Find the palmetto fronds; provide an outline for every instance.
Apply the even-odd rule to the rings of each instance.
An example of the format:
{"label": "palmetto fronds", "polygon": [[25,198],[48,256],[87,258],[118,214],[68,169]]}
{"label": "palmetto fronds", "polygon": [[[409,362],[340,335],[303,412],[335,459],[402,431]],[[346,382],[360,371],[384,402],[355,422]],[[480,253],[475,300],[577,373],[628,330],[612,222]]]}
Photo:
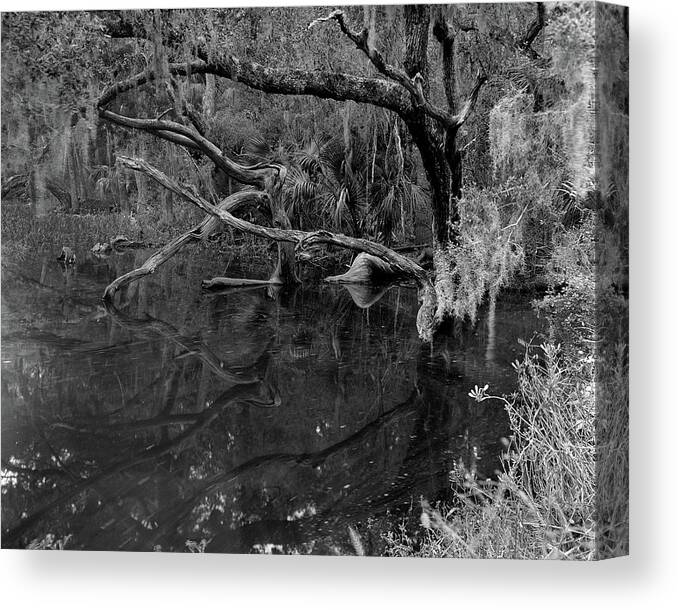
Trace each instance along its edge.
{"label": "palmetto fronds", "polygon": [[372,194],[372,207],[369,222],[370,230],[376,234],[381,234],[388,244],[391,240],[391,236],[399,234],[403,238],[407,233],[407,227],[413,225],[413,218],[417,209],[422,209],[428,205],[429,194],[426,188],[413,182],[406,176],[402,174],[394,176],[386,177],[381,181],[375,184],[375,189]]}
{"label": "palmetto fronds", "polygon": [[295,224],[300,227],[331,226],[335,229],[359,235],[366,233],[381,234],[387,242],[397,234],[404,237],[415,209],[426,204],[427,193],[423,187],[415,184],[405,175],[391,145],[379,158],[379,163],[375,164],[367,145],[356,137],[347,142],[339,135],[331,137],[320,134],[304,137],[297,143],[273,145],[260,137],[250,138],[242,152],[253,160],[284,162],[289,168],[284,188],[287,211]]}

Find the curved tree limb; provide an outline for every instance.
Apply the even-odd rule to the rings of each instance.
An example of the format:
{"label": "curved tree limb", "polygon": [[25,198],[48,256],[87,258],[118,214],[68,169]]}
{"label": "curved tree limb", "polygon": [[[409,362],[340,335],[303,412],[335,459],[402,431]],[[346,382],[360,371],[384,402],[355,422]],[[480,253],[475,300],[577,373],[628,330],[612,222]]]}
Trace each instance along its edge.
{"label": "curved tree limb", "polygon": [[[104,294],[104,300],[111,300],[114,294],[122,287],[130,283],[155,272],[157,268],[166,262],[189,243],[206,238],[216,229],[218,223],[214,217],[209,215],[198,225],[172,240],[146,260],[142,266],[119,277],[106,287]],[[267,194],[260,191],[241,191],[228,197],[219,204],[218,208],[233,211],[247,204],[260,205],[268,200]]]}
{"label": "curved tree limb", "polygon": [[[159,130],[153,133],[158,137],[193,150],[202,152],[199,146],[192,140],[184,136],[169,131]],[[123,125],[123,121],[115,120],[122,115],[116,115],[115,119],[111,116],[105,117],[114,122]]]}
{"label": "curved tree limb", "polygon": [[456,118],[445,110],[430,103],[425,97],[420,81],[421,75],[416,75],[411,79],[405,71],[387,63],[380,52],[369,44],[369,32],[366,27],[360,32],[353,31],[345,21],[345,16],[343,10],[336,10],[326,17],[317,19],[307,26],[310,28],[319,23],[334,20],[338,23],[342,31],[368,58],[378,71],[404,87],[410,94],[415,102],[415,106],[420,107],[427,114],[449,128],[459,127]]}
{"label": "curved tree limb", "polygon": [[411,259],[400,254],[381,244],[367,240],[324,231],[308,232],[291,229],[282,229],[275,227],[266,227],[248,222],[234,216],[224,209],[219,209],[186,187],[171,179],[165,174],[141,159],[119,156],[117,160],[130,169],[142,172],[173,192],[194,204],[224,223],[238,230],[279,242],[288,242],[296,244],[296,250],[302,250],[320,243],[331,244],[359,252],[366,252],[382,259],[392,266],[395,270],[414,279],[422,287],[430,285],[430,280],[424,270]]}
{"label": "curved tree limb", "polygon": [[[365,77],[342,73],[334,73],[316,70],[286,69],[273,68],[225,54],[220,58],[207,62],[200,60],[183,63],[173,63],[168,66],[169,73],[174,76],[188,76],[192,74],[211,74],[242,83],[250,87],[270,93],[289,95],[309,95],[325,99],[332,99],[340,101],[349,100],[383,107],[404,115],[412,110],[412,104],[406,91],[398,84],[379,78]],[[157,74],[152,70],[148,70],[111,85],[102,94],[96,103],[101,110],[119,95],[155,80]]]}
{"label": "curved tree limb", "polygon": [[284,283],[274,274],[272,278],[265,280],[242,278],[219,277],[215,277],[209,280],[203,280],[202,287],[209,290],[220,290],[226,288],[258,287],[272,285],[281,285]]}
{"label": "curved tree limb", "polygon": [[[348,100],[380,106],[401,113],[410,112],[412,104],[404,90],[396,84],[382,79],[316,70],[284,69],[273,68],[227,54],[208,59],[205,49],[198,47],[196,51],[197,61],[170,64],[168,68],[171,75],[187,76],[191,74],[212,74],[243,83],[250,87],[272,93],[292,95],[308,95],[341,101]],[[141,38],[152,40],[143,23],[126,21],[120,16],[104,19],[102,26],[105,35],[115,38]],[[97,103],[102,108],[119,94],[155,79],[155,71],[149,70],[113,85],[104,92]],[[181,39],[180,34],[170,28],[170,32],[163,32],[163,38],[174,44]]]}
{"label": "curved tree limb", "polygon": [[202,151],[216,166],[234,179],[240,182],[263,188],[272,180],[276,179],[284,169],[277,165],[269,164],[259,164],[252,166],[245,166],[237,163],[228,158],[216,145],[193,128],[176,122],[162,119],[144,119],[124,116],[105,109],[100,109],[99,113],[102,118],[123,126],[152,133],[170,141]]}

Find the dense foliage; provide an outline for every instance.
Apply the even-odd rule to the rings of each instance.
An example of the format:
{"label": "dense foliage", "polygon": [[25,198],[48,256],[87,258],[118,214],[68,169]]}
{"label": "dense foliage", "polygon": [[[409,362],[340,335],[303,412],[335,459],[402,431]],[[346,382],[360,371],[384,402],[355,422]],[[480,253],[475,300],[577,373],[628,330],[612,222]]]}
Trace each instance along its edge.
{"label": "dense foliage", "polygon": [[[103,212],[110,225],[163,242],[196,223],[201,217],[140,173],[127,172],[116,160],[120,155],[149,159],[177,182],[188,183],[212,204],[244,188],[192,148],[173,145],[142,130],[127,130],[102,120],[95,105],[105,88],[139,73],[154,74],[152,81],[114,98],[111,110],[128,117],[191,119],[227,156],[244,164],[279,163],[288,169],[282,190],[285,210],[293,229],[323,229],[369,239],[396,249],[410,247],[420,262],[432,258],[438,309],[474,321],[483,302],[493,304],[503,288],[540,289],[539,310],[549,319],[552,343],[563,343],[561,350],[545,346],[546,365],[528,354],[519,372],[523,400],[507,403],[521,442],[515,452],[529,465],[505,485],[526,485],[556,501],[559,510],[591,531],[592,493],[574,499],[568,495],[581,479],[592,485],[594,432],[608,443],[612,431],[593,422],[593,397],[582,392],[599,382],[602,409],[613,409],[610,396],[619,390],[627,356],[625,321],[628,283],[628,53],[625,14],[583,3],[462,5],[435,7],[454,33],[447,48],[439,31],[427,39],[427,99],[460,109],[481,72],[488,77],[468,119],[455,135],[462,189],[449,202],[452,240],[436,243],[435,190],[427,162],[406,118],[380,106],[308,96],[269,94],[235,80],[190,72],[184,79],[171,74],[168,66],[200,58],[208,63],[229,54],[275,68],[380,77],[375,65],[330,21],[307,27],[330,12],[327,7],[150,11],[2,13],[2,202],[18,199],[47,214]],[[538,453],[545,447],[544,438],[521,430],[526,417],[543,403],[555,403],[582,422],[575,434],[585,445],[579,476],[557,487],[539,479]],[[399,6],[345,7],[347,21],[365,27],[366,39],[395,67],[407,61],[405,8]],[[598,342],[598,355],[614,374],[595,369],[587,342]],[[606,510],[618,521],[625,519],[617,499],[608,497]],[[548,420],[563,441],[572,442],[569,431]],[[31,256],[27,238],[16,260]],[[539,506],[538,514],[547,518],[553,506]],[[607,455],[622,455],[617,445]]]}

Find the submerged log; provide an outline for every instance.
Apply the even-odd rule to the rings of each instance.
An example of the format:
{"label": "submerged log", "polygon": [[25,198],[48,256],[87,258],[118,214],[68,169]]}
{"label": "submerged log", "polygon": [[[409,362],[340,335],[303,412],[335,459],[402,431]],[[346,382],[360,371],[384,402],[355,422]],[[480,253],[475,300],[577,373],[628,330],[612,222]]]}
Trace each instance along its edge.
{"label": "submerged log", "polygon": [[135,248],[143,247],[145,245],[141,242],[130,240],[127,236],[123,235],[118,235],[111,240],[110,244],[114,249]]}
{"label": "submerged log", "polygon": [[382,259],[367,253],[362,252],[357,255],[348,271],[342,274],[325,278],[326,282],[334,283],[355,284],[374,284],[387,282],[403,276],[403,274],[398,272],[390,265]]}
{"label": "submerged log", "polygon": [[119,253],[127,249],[142,248],[148,246],[143,242],[130,240],[126,235],[119,235],[109,241],[103,243],[97,242],[91,249],[92,253],[99,256],[103,255],[107,255],[115,251]]}
{"label": "submerged log", "polygon": [[208,290],[219,290],[224,288],[253,286],[282,285],[282,281],[275,277],[268,280],[264,280],[241,278],[217,277],[208,280],[202,280],[202,288]]}

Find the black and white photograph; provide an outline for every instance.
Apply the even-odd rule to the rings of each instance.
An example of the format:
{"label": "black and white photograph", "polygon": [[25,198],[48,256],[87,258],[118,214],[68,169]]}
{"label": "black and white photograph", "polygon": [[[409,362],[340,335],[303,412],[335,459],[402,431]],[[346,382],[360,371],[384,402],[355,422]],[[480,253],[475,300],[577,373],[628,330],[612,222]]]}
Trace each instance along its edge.
{"label": "black and white photograph", "polygon": [[596,561],[629,555],[629,9],[599,2],[495,2],[478,4],[349,5],[22,11],[1,13],[1,516],[3,549],[214,554],[316,555],[354,557]]}

